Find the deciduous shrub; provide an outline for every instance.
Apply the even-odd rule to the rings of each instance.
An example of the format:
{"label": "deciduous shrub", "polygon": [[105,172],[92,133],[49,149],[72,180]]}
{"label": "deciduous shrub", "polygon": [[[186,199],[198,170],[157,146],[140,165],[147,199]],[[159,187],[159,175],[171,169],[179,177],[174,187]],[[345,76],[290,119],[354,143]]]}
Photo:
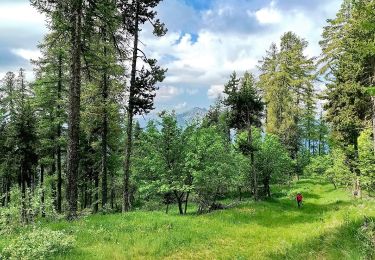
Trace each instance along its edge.
{"label": "deciduous shrub", "polygon": [[363,251],[367,258],[368,257],[370,258],[368,259],[373,259],[375,256],[375,220],[370,218],[365,218],[365,220],[362,226],[358,229],[357,236],[358,240],[361,241]]}
{"label": "deciduous shrub", "polygon": [[74,240],[72,237],[67,235],[60,231],[54,231],[44,228],[34,228],[32,231],[21,235],[15,239],[6,247],[4,249],[1,256],[0,255],[0,259],[21,259],[25,260],[32,259],[45,259],[59,253],[64,253],[73,247]]}

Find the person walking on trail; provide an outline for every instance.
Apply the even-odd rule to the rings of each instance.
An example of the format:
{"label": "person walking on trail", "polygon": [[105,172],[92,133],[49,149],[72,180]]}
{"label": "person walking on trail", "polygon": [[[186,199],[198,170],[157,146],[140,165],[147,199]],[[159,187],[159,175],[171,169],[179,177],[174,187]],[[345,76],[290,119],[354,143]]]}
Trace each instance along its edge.
{"label": "person walking on trail", "polygon": [[297,202],[298,206],[299,209],[302,205],[302,202],[303,198],[301,193],[298,193],[296,197]]}

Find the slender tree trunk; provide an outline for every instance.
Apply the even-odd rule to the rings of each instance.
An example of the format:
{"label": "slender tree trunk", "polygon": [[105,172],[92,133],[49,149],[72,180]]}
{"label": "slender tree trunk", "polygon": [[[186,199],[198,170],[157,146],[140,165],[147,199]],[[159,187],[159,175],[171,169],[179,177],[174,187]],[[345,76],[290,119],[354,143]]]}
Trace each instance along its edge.
{"label": "slender tree trunk", "polygon": [[60,103],[62,100],[62,55],[60,52],[58,60],[59,65],[58,78],[58,86],[57,90],[58,102],[57,108],[58,112],[57,116],[58,120],[57,127],[57,140],[56,147],[57,163],[56,161],[57,167],[57,193],[56,204],[57,212],[60,213],[62,212],[62,161],[61,146],[60,141],[62,133],[62,128],[60,120],[61,120],[61,107]]}
{"label": "slender tree trunk", "polygon": [[113,211],[114,207],[115,194],[114,185],[114,178],[113,171],[110,171],[110,175],[111,179],[110,190],[111,192],[110,199],[111,208]]}
{"label": "slender tree trunk", "polygon": [[[374,158],[375,156],[375,96],[373,96],[371,97],[372,103],[372,121],[373,139],[373,148]],[[372,61],[373,72],[372,75],[372,85],[375,89],[375,58],[373,58]]]}
{"label": "slender tree trunk", "polygon": [[175,196],[178,204],[179,214],[182,215],[184,214],[183,207],[183,200],[182,202],[183,192],[180,196],[177,191],[174,191]]}
{"label": "slender tree trunk", "polygon": [[169,202],[167,202],[166,209],[166,214],[168,214],[169,210]]}
{"label": "slender tree trunk", "polygon": [[45,217],[45,199],[44,182],[44,166],[42,163],[40,166],[40,187],[42,191],[41,197],[42,211],[42,217]]}
{"label": "slender tree trunk", "polygon": [[362,194],[361,193],[361,182],[360,180],[361,176],[360,169],[359,169],[357,164],[358,160],[358,137],[357,135],[354,139],[354,165],[355,183],[354,187],[356,194],[354,195],[358,198],[361,198]]}
{"label": "slender tree trunk", "polygon": [[178,199],[178,202],[179,214],[182,215],[184,214],[183,207],[183,203],[181,199]]}
{"label": "slender tree trunk", "polygon": [[321,156],[322,154],[322,132],[321,134],[322,129],[321,128],[319,132],[319,136],[318,151],[318,155]]}
{"label": "slender tree trunk", "polygon": [[[375,156],[375,96],[372,96],[372,122],[373,138],[373,148],[374,158]],[[375,75],[374,76],[375,78]],[[375,83],[374,84],[375,86]]]}
{"label": "slender tree trunk", "polygon": [[6,189],[5,178],[0,178],[1,184],[1,191],[0,196],[1,200],[1,204],[0,206],[3,207],[4,207],[5,202],[4,201],[5,196],[6,192]]}
{"label": "slender tree trunk", "polygon": [[122,212],[128,212],[131,207],[130,199],[131,201],[130,186],[130,164],[132,148],[132,131],[133,127],[134,105],[134,95],[136,76],[137,65],[138,51],[138,44],[139,18],[138,14],[139,10],[139,4],[137,0],[135,0],[136,5],[135,28],[135,32],[133,46],[132,66],[131,73],[131,77],[129,95],[129,100],[127,114],[127,126],[126,147],[124,167],[124,178],[123,199]]}
{"label": "slender tree trunk", "polygon": [[98,212],[99,208],[99,174],[95,169],[93,173],[94,177],[94,203],[93,212],[96,213]]}
{"label": "slender tree trunk", "polygon": [[184,214],[186,214],[187,213],[188,201],[190,193],[191,192],[187,192],[186,196],[185,205]]}
{"label": "slender tree trunk", "polygon": [[26,186],[25,171],[23,163],[21,163],[21,170],[20,168],[21,173],[21,177],[20,181],[21,187],[21,201],[22,199],[21,205],[22,209],[21,210],[21,218],[23,223],[27,224],[27,220],[26,197]]}
{"label": "slender tree trunk", "polygon": [[[53,180],[51,183],[52,194],[53,200],[53,205],[56,210],[57,210],[57,193],[56,182]],[[51,165],[51,174],[53,177],[56,173],[56,158],[55,154],[56,150],[55,149],[52,151],[51,158],[52,156],[52,161],[50,167]],[[52,136],[52,139],[51,139],[53,143],[56,143],[56,139],[55,136]]]}
{"label": "slender tree trunk", "polygon": [[[103,80],[102,92],[103,110],[101,140],[102,138],[101,156],[102,188],[102,207],[105,208],[107,203],[107,194],[108,190],[107,179],[107,153],[108,123],[107,107],[108,95],[108,84],[107,65],[104,65]],[[104,46],[104,54],[105,60],[107,57],[107,48],[108,47]],[[104,29],[103,30],[104,40],[106,44],[106,33]]]}
{"label": "slender tree trunk", "polygon": [[67,168],[68,185],[67,187],[68,205],[69,203],[68,212],[68,219],[75,219],[77,215],[77,205],[78,189],[77,185],[79,165],[79,135],[80,113],[80,99],[81,77],[81,53],[82,11],[82,0],[77,0],[72,2],[72,18],[71,53],[72,57],[71,70],[71,82],[69,92],[69,105],[68,109],[69,113],[68,120],[68,145]]}
{"label": "slender tree trunk", "polygon": [[248,142],[251,150],[250,153],[251,171],[253,179],[253,184],[254,200],[257,201],[258,199],[258,187],[257,174],[255,168],[255,161],[253,148],[252,131],[251,127],[251,123],[249,123],[248,128]]}

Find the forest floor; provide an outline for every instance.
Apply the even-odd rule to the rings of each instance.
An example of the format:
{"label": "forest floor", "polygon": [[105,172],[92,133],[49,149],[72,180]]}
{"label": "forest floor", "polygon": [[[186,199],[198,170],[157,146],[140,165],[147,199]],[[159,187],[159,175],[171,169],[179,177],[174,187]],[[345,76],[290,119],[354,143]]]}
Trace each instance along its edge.
{"label": "forest floor", "polygon": [[[375,217],[375,202],[364,199],[356,201],[351,198],[349,192],[344,190],[335,190],[333,185],[314,179],[305,179],[297,182],[284,191],[281,187],[271,200],[259,202],[246,201],[231,209],[216,211],[209,214],[201,215],[190,214],[182,216],[160,212],[144,212],[138,211],[127,214],[95,215],[87,217],[72,223],[64,221],[50,223],[38,224],[54,230],[63,230],[67,233],[74,235],[76,241],[73,249],[68,254],[55,256],[54,259],[363,259],[360,242],[356,235],[364,216]],[[296,206],[294,196],[299,190],[304,196],[304,205],[300,210]],[[0,248],[6,245],[9,238],[0,238]]]}

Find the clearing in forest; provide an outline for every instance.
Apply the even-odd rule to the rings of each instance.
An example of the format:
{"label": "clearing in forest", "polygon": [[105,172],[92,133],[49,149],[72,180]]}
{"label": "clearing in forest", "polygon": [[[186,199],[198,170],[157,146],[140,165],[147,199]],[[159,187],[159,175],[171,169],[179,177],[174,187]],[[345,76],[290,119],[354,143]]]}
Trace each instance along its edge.
{"label": "clearing in forest", "polygon": [[[360,242],[357,238],[356,233],[365,215],[375,217],[375,203],[365,200],[356,201],[351,198],[349,193],[343,190],[337,190],[331,185],[316,179],[306,179],[298,182],[291,189],[279,190],[272,200],[260,202],[246,202],[235,208],[198,216],[193,214],[184,216],[174,215],[167,215],[161,212],[135,212],[124,214],[90,216],[73,223],[61,222],[41,224],[55,230],[63,230],[67,233],[74,235],[76,240],[74,249],[67,254],[55,257],[59,259],[359,259],[363,257]],[[299,190],[304,194],[304,204],[301,210],[297,208],[294,197]],[[0,248],[8,242],[0,238]]]}

